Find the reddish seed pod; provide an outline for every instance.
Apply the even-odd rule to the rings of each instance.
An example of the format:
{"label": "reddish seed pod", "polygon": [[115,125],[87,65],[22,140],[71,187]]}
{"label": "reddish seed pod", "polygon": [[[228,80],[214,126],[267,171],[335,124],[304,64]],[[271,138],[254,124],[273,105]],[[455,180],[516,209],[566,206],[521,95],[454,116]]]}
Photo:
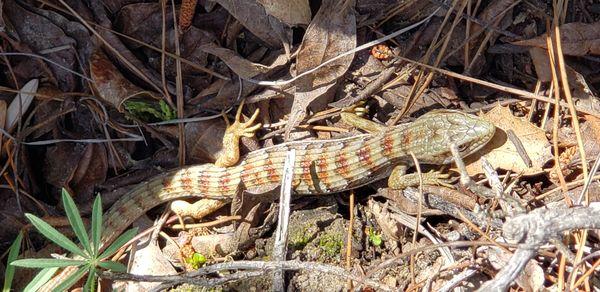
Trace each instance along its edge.
{"label": "reddish seed pod", "polygon": [[384,60],[389,59],[392,55],[393,54],[391,50],[388,46],[383,44],[379,44],[379,45],[374,46],[371,51],[371,54],[376,58],[380,60]]}

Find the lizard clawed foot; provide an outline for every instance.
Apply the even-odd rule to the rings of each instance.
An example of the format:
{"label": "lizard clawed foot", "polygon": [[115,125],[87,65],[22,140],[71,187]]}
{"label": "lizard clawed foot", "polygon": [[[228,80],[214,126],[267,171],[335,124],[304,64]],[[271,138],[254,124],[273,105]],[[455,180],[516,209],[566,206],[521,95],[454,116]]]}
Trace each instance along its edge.
{"label": "lizard clawed foot", "polygon": [[224,116],[227,127],[223,138],[222,149],[217,155],[215,165],[222,167],[228,167],[234,165],[238,162],[240,154],[239,153],[239,145],[241,137],[245,137],[250,138],[254,136],[256,131],[263,125],[260,123],[254,123],[258,117],[259,113],[258,107],[253,114],[246,122],[241,122],[242,116],[242,109],[244,104],[243,100],[236,113],[235,120],[231,125],[228,119]]}
{"label": "lizard clawed foot", "polygon": [[362,117],[368,112],[368,108],[364,107],[365,102],[360,102],[356,104],[342,110],[340,114],[341,119],[346,123],[362,130],[366,131],[370,133],[378,133],[386,130],[385,126],[366,119]]}
{"label": "lizard clawed foot", "polygon": [[433,185],[442,186],[450,188],[454,188],[454,187],[451,183],[450,185],[451,180],[449,179],[450,177],[451,176],[447,173],[443,173],[439,171],[430,170],[429,172],[421,174],[423,175],[423,183],[427,185]]}
{"label": "lizard clawed foot", "polygon": [[366,101],[362,100],[346,108],[342,109],[342,112],[344,112],[356,115],[360,117],[362,117],[368,113],[368,110],[365,105],[366,105]]}
{"label": "lizard clawed foot", "polygon": [[254,124],[257,118],[260,111],[257,107],[253,114],[246,122],[241,122],[242,110],[244,104],[244,100],[240,105],[237,110],[234,123],[230,124],[226,116],[224,116],[227,127],[225,135],[233,135],[239,137],[246,137],[250,138],[254,136],[255,132],[263,125],[260,123]]}

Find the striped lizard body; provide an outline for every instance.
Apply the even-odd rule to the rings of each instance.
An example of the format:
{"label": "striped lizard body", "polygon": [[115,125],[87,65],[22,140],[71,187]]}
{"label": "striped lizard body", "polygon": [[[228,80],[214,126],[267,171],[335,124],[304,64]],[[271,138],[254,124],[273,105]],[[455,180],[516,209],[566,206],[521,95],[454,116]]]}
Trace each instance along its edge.
{"label": "striped lizard body", "polygon": [[[281,180],[284,161],[287,152],[291,149],[296,149],[296,156],[292,186],[296,195],[314,195],[340,192],[356,188],[388,176],[394,167],[412,165],[411,152],[420,163],[438,165],[452,163],[452,157],[449,146],[454,143],[464,157],[476,151],[486,144],[494,134],[495,126],[479,117],[451,110],[429,112],[411,123],[388,128],[378,133],[366,134],[341,139],[291,142],[251,152],[236,165],[229,167],[219,167],[212,164],[189,166],[160,175],[135,187],[115,203],[105,215],[104,231],[102,241],[105,247],[111,242],[136,219],[150,209],[162,203],[179,198],[192,197],[223,199],[230,199],[243,190],[268,189],[278,186]],[[57,283],[71,271],[66,269],[50,282]],[[49,283],[46,289],[57,285]]]}

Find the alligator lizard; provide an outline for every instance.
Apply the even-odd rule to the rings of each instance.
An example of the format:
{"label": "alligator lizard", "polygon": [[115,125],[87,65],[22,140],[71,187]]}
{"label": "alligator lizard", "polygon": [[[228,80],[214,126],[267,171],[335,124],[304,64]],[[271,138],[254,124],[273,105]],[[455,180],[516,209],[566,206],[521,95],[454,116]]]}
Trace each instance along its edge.
{"label": "alligator lizard", "polygon": [[[185,197],[197,197],[219,199],[230,199],[243,190],[262,189],[279,185],[282,175],[282,170],[287,150],[296,149],[294,174],[292,186],[296,195],[314,195],[340,192],[359,187],[392,174],[389,186],[397,188],[405,187],[403,171],[396,171],[412,164],[411,152],[420,163],[438,165],[452,163],[452,157],[449,147],[452,143],[457,146],[463,157],[476,151],[486,144],[494,134],[495,126],[479,117],[451,110],[442,110],[428,113],[410,123],[387,128],[370,127],[371,133],[341,139],[289,142],[251,152],[238,163],[229,167],[224,167],[208,164],[189,166],[165,173],[138,185],[117,201],[105,215],[104,231],[102,240],[104,247],[110,243],[136,219],[150,209],[164,202]],[[74,269],[65,269],[44,287],[53,287]],[[431,180],[436,181],[434,175]]]}

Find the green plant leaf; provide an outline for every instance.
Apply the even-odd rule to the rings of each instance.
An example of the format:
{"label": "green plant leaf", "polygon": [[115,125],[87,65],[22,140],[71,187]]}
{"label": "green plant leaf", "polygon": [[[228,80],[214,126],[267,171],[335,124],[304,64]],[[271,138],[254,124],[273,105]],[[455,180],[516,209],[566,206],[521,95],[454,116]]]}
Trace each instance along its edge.
{"label": "green plant leaf", "polygon": [[370,238],[372,243],[373,243],[374,246],[381,246],[382,242],[382,239],[380,235],[375,235]]}
{"label": "green plant leaf", "polygon": [[75,203],[70,195],[67,190],[63,188],[62,191],[62,199],[65,211],[68,219],[73,230],[83,247],[87,252],[90,256],[92,253],[92,249],[90,245],[89,238],[84,225],[78,209]]}
{"label": "green plant leaf", "polygon": [[103,259],[113,254],[114,253],[126,243],[129,241],[137,234],[138,228],[134,228],[127,231],[117,238],[110,246],[106,248],[102,254],[97,258],[102,259]]}
{"label": "green plant leaf", "polygon": [[49,281],[59,268],[45,268],[38,272],[37,274],[28,284],[24,289],[24,292],[36,292],[43,285]]}
{"label": "green plant leaf", "polygon": [[43,235],[55,243],[67,250],[77,255],[87,258],[88,256],[74,243],[69,239],[54,228],[45,222],[41,219],[29,213],[24,214],[30,221],[35,228]]}
{"label": "green plant leaf", "polygon": [[86,272],[88,272],[90,268],[89,264],[88,266],[80,267],[76,272],[72,274],[66,279],[53,289],[53,291],[65,291],[72,286],[84,276]]}
{"label": "green plant leaf", "polygon": [[96,290],[96,285],[97,279],[96,275],[95,268],[92,267],[88,273],[88,277],[85,283],[84,287],[84,291],[88,291],[92,292]]}
{"label": "green plant leaf", "polygon": [[176,111],[171,109],[169,105],[163,100],[161,100],[160,99],[159,104],[162,114],[162,119],[166,121],[169,120],[171,120],[176,118]]}
{"label": "green plant leaf", "polygon": [[92,235],[93,251],[93,255],[97,255],[100,247],[100,243],[102,230],[102,204],[100,195],[98,195],[95,200],[93,205],[92,214],[92,223],[91,231]]}
{"label": "green plant leaf", "polygon": [[109,270],[115,272],[125,272],[127,271],[127,267],[124,265],[118,262],[114,261],[102,261],[98,263],[98,267],[99,266],[107,270]]}
{"label": "green plant leaf", "polygon": [[29,259],[22,259],[11,262],[11,265],[15,266],[31,268],[41,268],[62,267],[75,266],[79,266],[83,265],[88,262],[84,260],[62,259],[40,258],[31,258]]}
{"label": "green plant leaf", "polygon": [[[23,236],[23,232],[19,232],[18,236],[16,238],[10,247],[8,256],[7,263],[11,263],[18,257]],[[4,277],[3,292],[7,292],[10,291],[12,285],[12,281],[14,277],[15,270],[15,266],[7,264]]]}

